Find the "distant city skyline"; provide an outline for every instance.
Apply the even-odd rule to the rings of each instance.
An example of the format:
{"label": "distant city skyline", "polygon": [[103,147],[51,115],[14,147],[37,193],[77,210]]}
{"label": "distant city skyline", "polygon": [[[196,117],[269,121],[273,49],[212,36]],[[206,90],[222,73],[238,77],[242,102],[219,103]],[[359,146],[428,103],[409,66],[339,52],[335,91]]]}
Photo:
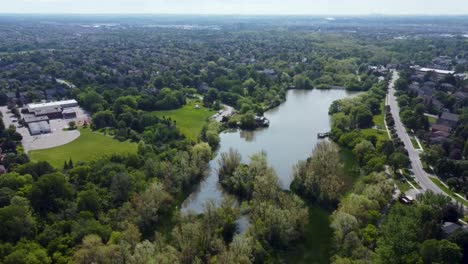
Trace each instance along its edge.
{"label": "distant city skyline", "polygon": [[468,15],[468,0],[354,0],[256,0],[0,0],[0,13],[41,13],[110,14],[136,14],[140,13],[149,14],[222,14],[259,15],[360,15],[372,14],[395,15]]}

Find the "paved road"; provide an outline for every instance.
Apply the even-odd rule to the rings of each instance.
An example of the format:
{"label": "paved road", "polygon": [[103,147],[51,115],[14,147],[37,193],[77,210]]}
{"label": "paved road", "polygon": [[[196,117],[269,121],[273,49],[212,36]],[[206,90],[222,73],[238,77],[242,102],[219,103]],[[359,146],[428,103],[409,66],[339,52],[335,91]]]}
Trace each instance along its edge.
{"label": "paved road", "polygon": [[408,152],[411,163],[411,167],[414,174],[416,180],[424,191],[430,190],[436,193],[444,193],[439,187],[432,182],[428,175],[423,169],[421,161],[419,156],[419,152],[415,150],[412,144],[409,136],[400,118],[399,113],[399,107],[396,99],[394,86],[395,82],[399,77],[398,71],[393,71],[392,79],[389,85],[388,95],[386,104],[390,106],[392,115],[395,121],[395,128],[399,137],[404,143],[405,147]]}
{"label": "paved road", "polygon": [[219,122],[221,122],[222,121],[224,117],[228,117],[232,116],[235,110],[233,107],[223,104],[223,108],[224,108],[222,112],[220,113],[215,114],[212,118]]}

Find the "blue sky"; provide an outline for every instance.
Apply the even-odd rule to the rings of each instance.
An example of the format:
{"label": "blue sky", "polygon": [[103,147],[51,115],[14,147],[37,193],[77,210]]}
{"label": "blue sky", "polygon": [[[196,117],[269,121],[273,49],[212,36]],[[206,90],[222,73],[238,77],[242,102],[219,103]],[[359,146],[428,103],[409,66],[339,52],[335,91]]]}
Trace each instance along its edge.
{"label": "blue sky", "polygon": [[315,14],[319,15],[334,14],[423,14],[431,15],[442,14],[468,14],[468,0],[340,0],[0,0],[0,13],[146,13],[193,14]]}

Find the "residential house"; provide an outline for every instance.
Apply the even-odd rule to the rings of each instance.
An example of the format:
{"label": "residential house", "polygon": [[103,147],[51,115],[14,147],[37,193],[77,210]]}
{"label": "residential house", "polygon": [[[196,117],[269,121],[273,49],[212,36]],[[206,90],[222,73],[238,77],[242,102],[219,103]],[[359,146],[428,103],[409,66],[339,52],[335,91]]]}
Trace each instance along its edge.
{"label": "residential house", "polygon": [[466,92],[459,91],[453,94],[455,98],[459,101],[464,101],[468,99],[468,93]]}
{"label": "residential house", "polygon": [[441,90],[446,91],[452,91],[455,87],[455,86],[449,83],[442,83],[440,86]]}
{"label": "residential house", "polygon": [[432,64],[429,66],[435,69],[444,70],[449,70],[453,68],[453,66],[452,59],[448,56],[440,56],[432,60]]}
{"label": "residential house", "polygon": [[462,226],[456,223],[450,222],[444,222],[441,228],[444,234],[444,235],[448,236],[459,230],[461,230],[465,232],[468,230],[468,226]]}
{"label": "residential house", "polygon": [[439,119],[438,120],[438,124],[442,124],[450,127],[453,128],[457,125],[459,120],[459,116],[456,114],[451,113],[447,112],[443,112]]}
{"label": "residential house", "polygon": [[273,69],[263,69],[265,70],[257,71],[258,73],[266,75],[269,79],[274,80],[278,79],[277,78],[277,75],[275,70]]}
{"label": "residential house", "polygon": [[431,127],[432,132],[441,131],[446,133],[450,133],[452,130],[453,129],[449,126],[443,124],[435,123],[437,124],[432,124]]}

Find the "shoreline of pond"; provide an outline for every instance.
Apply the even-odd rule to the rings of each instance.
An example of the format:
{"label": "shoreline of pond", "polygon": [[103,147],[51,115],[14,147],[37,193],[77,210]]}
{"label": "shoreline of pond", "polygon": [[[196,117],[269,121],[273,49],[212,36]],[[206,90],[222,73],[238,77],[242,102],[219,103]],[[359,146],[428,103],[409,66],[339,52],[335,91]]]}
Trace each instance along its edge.
{"label": "shoreline of pond", "polygon": [[267,153],[269,163],[274,169],[281,183],[282,188],[287,190],[292,179],[292,167],[300,160],[306,159],[312,152],[315,145],[319,140],[316,134],[331,130],[331,126],[328,111],[331,104],[336,100],[355,96],[360,93],[343,90],[321,90],[317,89],[307,90],[290,89],[287,92],[285,101],[276,107],[266,112],[264,116],[272,122],[268,128],[260,128],[253,130],[227,129],[220,132],[220,144],[209,164],[206,175],[193,189],[181,206],[182,212],[186,213],[190,211],[201,214],[205,201],[212,200],[218,202],[226,195],[219,185],[217,173],[218,161],[221,153],[226,152],[231,148],[237,149],[242,155],[242,162],[248,162],[248,157],[263,150]]}

